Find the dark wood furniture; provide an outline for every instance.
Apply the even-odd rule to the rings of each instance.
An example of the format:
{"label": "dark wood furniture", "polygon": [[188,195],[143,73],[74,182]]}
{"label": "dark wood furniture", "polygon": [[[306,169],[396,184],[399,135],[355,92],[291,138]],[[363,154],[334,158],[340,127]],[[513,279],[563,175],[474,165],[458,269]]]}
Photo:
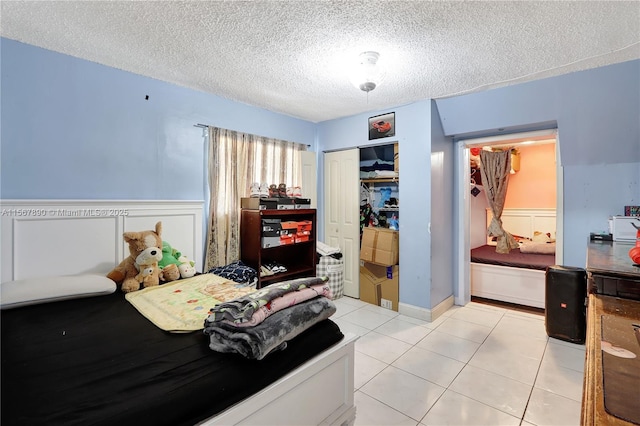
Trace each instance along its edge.
{"label": "dark wood furniture", "polygon": [[[632,300],[594,294],[590,294],[587,318],[587,334],[581,422],[583,426],[616,425],[637,425],[640,417],[640,359],[640,347],[633,325],[640,322],[640,302]],[[624,358],[602,351],[603,341],[635,354],[636,358]]]}
{"label": "dark wood furniture", "polygon": [[586,350],[581,420],[582,425],[640,425],[640,381],[640,331],[635,326],[640,324],[640,268],[635,266],[627,254],[634,244],[608,241],[591,241],[588,246],[587,267],[589,294],[587,312],[587,327]]}
{"label": "dark wood furniture", "polygon": [[[241,209],[240,235],[240,255],[242,262],[257,270],[260,275],[261,267],[269,262],[276,262],[285,266],[287,271],[267,276],[259,276],[257,287],[259,288],[282,280],[316,275],[316,209],[262,210]],[[311,234],[308,241],[274,247],[262,248],[262,219],[279,219],[283,221],[311,221],[312,225]]]}
{"label": "dark wood furniture", "polygon": [[635,243],[627,242],[603,241],[591,241],[588,246],[587,259],[587,266],[589,293],[594,293],[636,300],[640,300],[640,267],[634,265],[628,254],[630,249],[634,247]]}

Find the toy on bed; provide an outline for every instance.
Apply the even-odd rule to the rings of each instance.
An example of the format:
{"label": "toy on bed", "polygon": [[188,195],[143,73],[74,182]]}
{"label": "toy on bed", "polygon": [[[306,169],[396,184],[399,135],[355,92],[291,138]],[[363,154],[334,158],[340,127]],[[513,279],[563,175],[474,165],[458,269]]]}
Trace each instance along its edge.
{"label": "toy on bed", "polygon": [[545,233],[538,231],[534,231],[532,239],[524,239],[519,242],[520,253],[554,255],[556,251],[555,239],[552,239],[550,233]]}
{"label": "toy on bed", "polygon": [[191,261],[185,256],[180,256],[179,260],[180,262],[178,269],[180,273],[180,278],[186,278],[193,277],[196,273],[195,262]]}
{"label": "toy on bed", "polygon": [[164,282],[170,282],[182,278],[188,278],[196,275],[195,262],[190,260],[179,251],[171,246],[167,241],[162,241],[162,258],[158,263],[160,270],[160,280]]}
{"label": "toy on bed", "polygon": [[160,280],[164,283],[172,282],[181,278],[179,268],[174,264],[170,264],[160,269]]}
{"label": "toy on bed", "polygon": [[[162,241],[161,236],[162,226],[161,222],[157,222],[154,230],[149,230],[138,232],[125,232],[123,235],[124,241],[128,243],[130,255],[123,260],[120,264],[107,274],[107,277],[113,280],[117,284],[121,284],[122,291],[126,293],[129,292],[139,290],[141,283],[145,288],[159,284],[159,272],[158,263],[162,258]],[[152,272],[146,276],[142,275],[142,283],[140,280],[140,271],[146,268],[152,268]]]}
{"label": "toy on bed", "polygon": [[152,279],[153,271],[154,273],[154,268],[152,267],[145,267],[147,268],[142,268],[139,273],[135,278],[137,281],[141,283],[148,282]]}
{"label": "toy on bed", "polygon": [[182,254],[176,249],[171,246],[169,242],[165,241],[162,241],[162,259],[158,262],[158,266],[160,269],[160,280],[164,282],[171,282],[182,277],[178,268],[181,263],[178,259]]}

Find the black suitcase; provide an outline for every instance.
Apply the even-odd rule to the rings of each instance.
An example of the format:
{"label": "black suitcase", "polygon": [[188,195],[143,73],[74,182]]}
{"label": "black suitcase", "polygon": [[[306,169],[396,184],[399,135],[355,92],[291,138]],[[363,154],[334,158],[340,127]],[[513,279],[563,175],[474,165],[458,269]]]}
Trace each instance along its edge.
{"label": "black suitcase", "polygon": [[547,336],[574,343],[584,343],[586,334],[586,309],[585,305],[587,284],[587,275],[585,269],[573,267],[556,265],[547,267],[545,275],[545,323]]}

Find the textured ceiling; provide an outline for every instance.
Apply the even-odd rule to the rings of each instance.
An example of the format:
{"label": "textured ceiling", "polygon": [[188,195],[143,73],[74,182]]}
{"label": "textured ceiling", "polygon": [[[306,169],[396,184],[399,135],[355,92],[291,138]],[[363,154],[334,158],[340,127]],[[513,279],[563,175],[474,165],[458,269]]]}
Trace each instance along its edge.
{"label": "textured ceiling", "polygon": [[[402,105],[420,100],[453,96],[640,58],[640,1],[521,1],[499,2],[407,1],[79,1],[4,1],[0,3],[1,36],[102,64],[315,122]],[[386,79],[368,95],[351,85],[345,71],[347,63],[365,50],[379,51],[386,71]]]}

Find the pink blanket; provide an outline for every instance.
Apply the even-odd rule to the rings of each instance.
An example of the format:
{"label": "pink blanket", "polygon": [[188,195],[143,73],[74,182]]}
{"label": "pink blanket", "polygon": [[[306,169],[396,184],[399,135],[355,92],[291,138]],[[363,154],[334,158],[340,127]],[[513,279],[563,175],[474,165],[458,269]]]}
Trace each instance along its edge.
{"label": "pink blanket", "polygon": [[265,305],[259,307],[253,314],[250,320],[242,322],[236,322],[229,320],[222,320],[226,323],[238,327],[252,327],[257,325],[264,321],[269,316],[274,313],[286,308],[292,306],[319,296],[323,296],[331,299],[332,295],[331,290],[328,284],[320,284],[287,293],[282,296],[273,299]]}

